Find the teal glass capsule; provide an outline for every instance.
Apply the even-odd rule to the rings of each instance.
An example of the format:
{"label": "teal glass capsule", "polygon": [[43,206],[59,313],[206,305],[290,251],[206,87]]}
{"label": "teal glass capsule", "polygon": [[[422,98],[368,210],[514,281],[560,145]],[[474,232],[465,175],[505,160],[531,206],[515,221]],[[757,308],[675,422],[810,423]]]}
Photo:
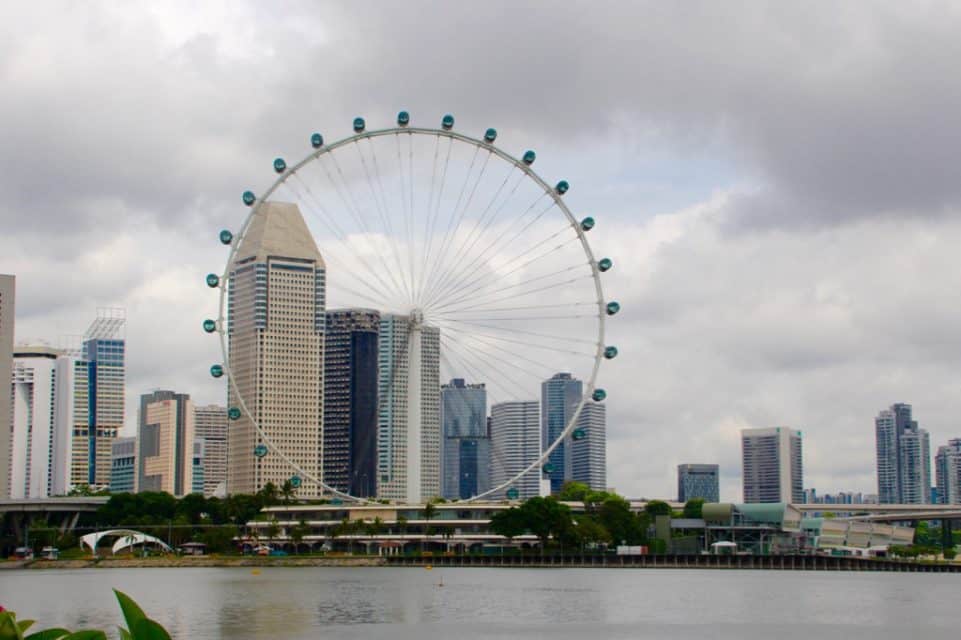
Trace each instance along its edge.
{"label": "teal glass capsule", "polygon": [[364,132],[366,125],[364,118],[360,117],[356,117],[353,121],[353,130],[357,133]]}
{"label": "teal glass capsule", "polygon": [[228,230],[222,230],[219,234],[219,238],[222,244],[226,245],[230,245],[233,238],[233,234]]}
{"label": "teal glass capsule", "polygon": [[598,263],[598,267],[600,271],[605,272],[612,268],[613,264],[612,260],[608,258],[602,258]]}
{"label": "teal glass capsule", "polygon": [[497,134],[496,129],[492,128],[489,128],[485,131],[484,138],[487,143],[492,143],[496,140]]}
{"label": "teal glass capsule", "polygon": [[603,389],[595,389],[592,395],[592,399],[597,402],[600,402],[606,399],[607,395],[606,391]]}
{"label": "teal glass capsule", "polygon": [[294,489],[301,487],[302,481],[300,477],[295,475],[296,476],[292,476],[289,480],[291,485]]}
{"label": "teal glass capsule", "polygon": [[231,407],[228,411],[228,418],[231,420],[238,420],[241,416],[241,410],[237,407]]}
{"label": "teal glass capsule", "polygon": [[589,216],[584,218],[581,222],[581,229],[586,232],[594,228],[595,224],[595,219]]}
{"label": "teal glass capsule", "polygon": [[556,192],[560,195],[565,194],[569,189],[569,184],[566,180],[562,180],[557,183],[555,188]]}
{"label": "teal glass capsule", "polygon": [[450,114],[445,114],[442,119],[442,128],[445,130],[449,130],[453,128],[454,122],[454,117]]}
{"label": "teal glass capsule", "polygon": [[574,440],[583,440],[586,436],[586,431],[582,428],[578,428],[573,431],[572,436]]}
{"label": "teal glass capsule", "polygon": [[550,463],[546,463],[548,464],[543,465],[542,469],[545,474],[549,474],[553,473],[554,469],[554,465]]}
{"label": "teal glass capsule", "polygon": [[330,504],[336,506],[342,505],[343,504],[343,500],[338,497],[334,497],[336,498],[331,499]]}
{"label": "teal glass capsule", "polygon": [[532,165],[536,158],[536,153],[532,150],[527,150],[522,157],[523,162],[527,165]]}
{"label": "teal glass capsule", "polygon": [[517,488],[511,486],[506,492],[506,497],[510,500],[515,500],[519,498],[519,492]]}
{"label": "teal glass capsule", "polygon": [[258,458],[262,458],[266,456],[268,452],[267,446],[263,444],[258,444],[254,449],[254,455]]}
{"label": "teal glass capsule", "polygon": [[311,144],[313,148],[319,148],[324,145],[324,141],[323,136],[319,133],[313,133],[311,136]]}
{"label": "teal glass capsule", "polygon": [[410,114],[406,111],[400,111],[397,116],[397,124],[402,127],[404,127],[408,125],[410,121]]}
{"label": "teal glass capsule", "polygon": [[251,191],[248,190],[243,192],[242,199],[245,205],[249,206],[253,205],[256,200],[255,194]]}
{"label": "teal glass capsule", "polygon": [[216,322],[212,319],[205,319],[203,322],[203,328],[205,332],[209,333],[213,333],[216,329]]}
{"label": "teal glass capsule", "polygon": [[215,274],[211,273],[206,275],[206,284],[211,288],[215,288],[219,286],[220,278]]}
{"label": "teal glass capsule", "polygon": [[611,359],[615,358],[618,354],[618,349],[614,346],[607,346],[604,350],[604,357],[607,359]]}
{"label": "teal glass capsule", "polygon": [[619,312],[621,307],[619,303],[615,301],[612,301],[606,304],[606,311],[607,315],[613,316]]}
{"label": "teal glass capsule", "polygon": [[273,167],[276,173],[283,173],[286,169],[286,163],[283,159],[278,157],[273,162]]}
{"label": "teal glass capsule", "polygon": [[215,364],[210,367],[210,371],[211,375],[215,378],[219,378],[223,376],[224,372],[223,366],[219,364]]}

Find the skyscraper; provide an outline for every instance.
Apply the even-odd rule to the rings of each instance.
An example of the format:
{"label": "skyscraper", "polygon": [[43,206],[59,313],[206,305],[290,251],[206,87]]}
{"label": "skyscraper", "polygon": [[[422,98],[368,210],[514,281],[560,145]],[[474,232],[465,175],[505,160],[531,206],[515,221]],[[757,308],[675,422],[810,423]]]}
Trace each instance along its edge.
{"label": "skyscraper", "polygon": [[346,309],[327,312],[324,363],[324,420],[323,425],[324,481],[335,489],[360,497],[376,497],[377,472],[377,408],[379,311],[367,309]]}
{"label": "skyscraper", "polygon": [[607,487],[606,466],[606,406],[600,403],[586,402],[578,416],[576,428],[568,445],[571,452],[571,475],[568,479],[586,484],[594,491],[605,491]]}
{"label": "skyscraper", "polygon": [[112,441],[111,456],[111,475],[109,489],[111,493],[133,493],[137,491],[136,483],[138,470],[136,453],[137,443],[137,437],[118,437]]}
{"label": "skyscraper", "polygon": [[[556,441],[559,436],[570,422],[583,395],[582,381],[573,378],[570,373],[558,373],[542,383],[541,409],[542,415],[541,421],[542,429],[541,438],[542,446],[546,448]],[[546,474],[550,480],[550,489],[552,493],[557,493],[565,482],[573,477],[573,462],[571,454],[572,439],[570,435],[553,450],[548,459],[550,472]]]}
{"label": "skyscraper", "polygon": [[947,445],[939,447],[935,459],[937,492],[941,504],[961,504],[961,439],[953,439],[948,441]]}
{"label": "skyscraper", "polygon": [[[10,380],[12,372],[12,359],[14,336],[15,298],[15,277],[11,275],[0,274],[0,380]],[[11,428],[11,396],[4,390],[0,390],[0,459],[4,464],[6,470],[0,471],[0,498],[10,496],[10,490]]]}
{"label": "skyscraper", "polygon": [[879,413],[875,420],[878,486],[880,503],[926,504],[930,502],[931,473],[930,466],[930,445],[928,432],[919,428],[917,421],[912,419],[912,408],[910,404],[898,403]]}
{"label": "skyscraper", "polygon": [[[272,202],[263,204],[240,243],[231,268],[228,295],[228,325],[229,351],[233,380],[251,414],[273,444],[306,473],[297,494],[302,497],[319,497],[321,487],[309,479],[322,477],[323,367],[326,280],[324,262],[296,204]],[[252,452],[262,440],[246,413],[231,424],[228,433],[228,472],[227,489],[229,493],[254,493],[270,482],[279,487],[296,473],[276,454],[257,459]],[[228,393],[230,407],[241,407],[232,384]]]}
{"label": "skyscraper", "polygon": [[203,492],[205,496],[226,495],[227,463],[227,442],[228,420],[226,407],[215,405],[206,405],[194,407],[194,425],[196,438],[203,440]]}
{"label": "skyscraper", "polygon": [[195,445],[194,406],[188,394],[179,394],[172,391],[162,390],[142,395],[140,403],[137,466],[137,491],[164,491],[176,496],[183,496],[192,492],[194,488],[194,449]]}
{"label": "skyscraper", "polygon": [[804,503],[802,452],[802,432],[782,427],[767,429],[745,429],[741,431],[742,440],[743,490],[745,503],[772,503],[783,502]]}
{"label": "skyscraper", "polygon": [[378,472],[377,493],[380,498],[416,503],[440,495],[440,384],[439,379],[440,335],[439,328],[423,325],[420,329],[420,404],[416,407],[420,415],[419,424],[411,425],[408,392],[411,346],[410,319],[404,316],[383,315],[380,323],[378,365]]}
{"label": "skyscraper", "polygon": [[73,424],[73,389],[74,359],[58,350],[43,346],[33,347],[14,347],[11,397],[13,402],[10,472],[10,498],[38,498],[65,494],[69,487],[71,457],[70,452]]}
{"label": "skyscraper", "polygon": [[93,488],[105,488],[109,486],[111,470],[111,445],[123,426],[125,411],[125,340],[123,336],[125,324],[125,312],[121,309],[98,309],[98,316],[85,333],[80,358],[75,364],[74,381],[74,429],[72,442],[71,485],[87,485]]}
{"label": "skyscraper", "polygon": [[487,392],[484,384],[466,384],[463,379],[457,378],[441,388],[443,429],[442,452],[442,497],[450,499],[465,499],[482,493],[490,488],[490,439],[487,420]]}
{"label": "skyscraper", "polygon": [[701,498],[708,502],[719,503],[719,466],[715,464],[679,464],[678,469],[678,502],[686,502],[694,498]]}
{"label": "skyscraper", "polygon": [[[535,401],[513,401],[494,404],[491,409],[491,487],[499,486],[524,469],[541,455],[541,419],[539,403]],[[535,469],[524,476],[511,487],[517,490],[519,499],[526,499],[540,495],[540,470]],[[491,497],[498,499],[504,496],[498,495]]]}

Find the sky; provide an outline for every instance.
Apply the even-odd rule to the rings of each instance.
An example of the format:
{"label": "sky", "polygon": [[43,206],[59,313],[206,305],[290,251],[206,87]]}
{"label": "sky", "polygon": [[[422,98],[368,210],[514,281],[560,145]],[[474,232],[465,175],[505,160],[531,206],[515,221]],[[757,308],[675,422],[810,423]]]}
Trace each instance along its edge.
{"label": "sky", "polygon": [[804,432],[805,487],[876,493],[873,419],[885,406],[909,401],[935,447],[961,435],[961,162],[961,84],[955,67],[961,56],[961,4],[946,2],[781,3],[539,2],[431,3],[411,2],[5,3],[0,8],[0,229],[0,272],[17,275],[16,341],[60,343],[62,336],[82,334],[101,306],[127,309],[128,425],[134,425],[138,395],[154,388],[175,388],[202,402],[223,402],[223,387],[205,373],[220,351],[198,322],[216,312],[217,298],[203,284],[204,273],[222,270],[227,255],[215,235],[242,222],[239,192],[268,186],[273,156],[303,157],[305,136],[315,130],[348,132],[354,115],[388,125],[400,108],[431,123],[450,111],[466,131],[497,126],[500,145],[538,149],[537,171],[550,182],[563,176],[574,184],[567,205],[598,218],[591,245],[616,260],[604,286],[624,307],[609,330],[622,355],[604,366],[601,381],[608,390],[608,485],[629,496],[674,497],[677,463],[720,463],[722,499],[740,500],[740,428],[790,426]]}

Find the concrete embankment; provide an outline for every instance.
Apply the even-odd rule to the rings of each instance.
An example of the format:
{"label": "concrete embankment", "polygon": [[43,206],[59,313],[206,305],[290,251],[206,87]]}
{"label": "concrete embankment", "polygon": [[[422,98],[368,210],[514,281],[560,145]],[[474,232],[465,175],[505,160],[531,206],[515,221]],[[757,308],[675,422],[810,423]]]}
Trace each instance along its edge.
{"label": "concrete embankment", "polygon": [[164,556],[143,558],[115,557],[110,556],[97,559],[39,560],[19,563],[20,566],[10,568],[41,569],[111,568],[140,568],[159,567],[178,568],[201,567],[359,567],[382,566],[386,563],[382,557],[299,557],[295,556],[277,557],[247,556],[243,557],[217,556]]}

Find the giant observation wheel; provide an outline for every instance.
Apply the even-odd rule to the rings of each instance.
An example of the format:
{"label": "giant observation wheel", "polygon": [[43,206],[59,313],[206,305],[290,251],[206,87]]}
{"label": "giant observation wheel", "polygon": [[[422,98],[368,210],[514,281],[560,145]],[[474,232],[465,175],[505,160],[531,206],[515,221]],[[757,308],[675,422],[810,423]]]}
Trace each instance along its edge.
{"label": "giant observation wheel", "polygon": [[[353,134],[328,144],[320,133],[310,135],[311,152],[294,165],[279,157],[272,162],[277,178],[261,195],[245,190],[241,200],[250,210],[237,232],[220,231],[220,242],[231,247],[224,272],[207,276],[207,286],[220,289],[219,315],[204,321],[204,331],[219,336],[224,363],[211,366],[211,375],[228,377],[230,427],[242,420],[253,429],[252,464],[283,463],[295,488],[307,480],[330,496],[361,501],[374,496],[354,496],[346,484],[334,482],[326,466],[319,472],[306,467],[263,424],[261,399],[241,390],[231,352],[230,299],[238,272],[238,251],[273,203],[293,203],[301,211],[323,259],[326,309],[368,309],[380,315],[376,425],[367,438],[377,438],[377,495],[400,467],[418,476],[402,478],[417,502],[430,497],[429,478],[440,464],[440,483],[460,481],[459,499],[514,499],[573,463],[575,443],[590,437],[582,416],[589,404],[604,402],[607,393],[596,385],[601,363],[617,356],[617,348],[605,343],[605,318],[618,313],[620,305],[603,297],[602,274],[613,266],[610,258],[596,258],[587,237],[596,220],[575,217],[563,200],[570,187],[564,179],[551,185],[534,172],[535,152],[527,149],[518,158],[494,145],[498,133],[491,127],[479,139],[455,131],[453,115],[442,116],[440,129],[415,127],[407,112],[399,112],[395,127],[369,131],[363,118],[353,120]],[[461,460],[456,479],[444,477],[443,459],[424,442],[435,442],[440,428],[441,447],[464,441],[488,443],[490,466],[485,472]],[[543,384],[558,374],[565,380],[556,414],[564,417],[549,424],[546,408],[535,403],[549,392]],[[483,412],[464,393],[448,393],[442,407],[439,385],[453,379],[467,380],[469,389],[483,391]],[[440,413],[461,439],[447,437]]]}

